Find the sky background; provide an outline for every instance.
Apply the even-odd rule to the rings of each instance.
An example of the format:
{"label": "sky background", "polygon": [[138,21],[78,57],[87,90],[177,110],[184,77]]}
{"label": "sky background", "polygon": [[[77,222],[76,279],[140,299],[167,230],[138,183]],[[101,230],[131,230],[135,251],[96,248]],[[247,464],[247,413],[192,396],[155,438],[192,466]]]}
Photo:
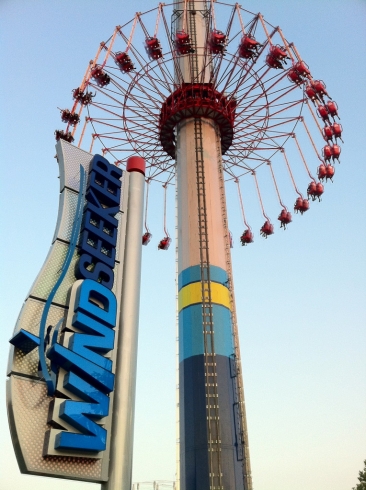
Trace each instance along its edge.
{"label": "sky background", "polygon": [[[244,248],[239,245],[239,237],[243,230],[238,202],[229,198],[229,220],[235,243],[232,252],[245,388],[254,490],[350,490],[357,482],[357,475],[366,457],[366,333],[366,263],[365,202],[366,170],[365,162],[366,2],[362,0],[246,0],[242,5],[253,12],[261,12],[268,21],[281,27],[287,40],[293,41],[317,78],[323,79],[340,109],[345,141],[333,185],[328,185],[322,203],[293,223],[285,233],[278,231],[267,240],[261,239],[257,231],[255,244]],[[79,85],[88,62],[93,57],[100,42],[109,38],[116,26],[132,18],[136,10],[146,11],[156,3],[139,0],[133,2],[70,0],[0,0],[1,74],[0,82],[1,206],[1,346],[0,370],[4,381],[0,392],[1,490],[30,489],[76,490],[99,489],[98,485],[21,475],[17,466],[8,429],[5,402],[5,384],[8,343],[23,301],[47,254],[56,222],[59,188],[53,131],[62,127],[57,107],[71,107],[71,90]],[[143,262],[133,481],[174,480],[175,468],[175,256],[173,245],[167,252],[157,251],[156,243],[162,236],[163,192],[158,184],[151,188],[149,223],[155,241],[143,250]],[[168,226],[174,236],[174,203],[172,189],[169,197]]]}

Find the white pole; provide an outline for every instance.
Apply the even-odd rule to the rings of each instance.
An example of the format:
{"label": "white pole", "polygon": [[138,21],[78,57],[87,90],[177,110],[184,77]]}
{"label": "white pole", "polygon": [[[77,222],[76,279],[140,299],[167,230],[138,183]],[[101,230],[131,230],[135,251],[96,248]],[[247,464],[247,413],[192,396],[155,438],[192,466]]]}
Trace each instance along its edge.
{"label": "white pole", "polygon": [[128,201],[122,287],[118,344],[115,378],[114,400],[112,421],[109,478],[108,482],[102,484],[101,490],[132,490],[132,473],[134,422],[138,336],[141,267],[143,219],[145,174],[145,161],[140,157],[130,157],[127,162],[127,170],[129,174]]}

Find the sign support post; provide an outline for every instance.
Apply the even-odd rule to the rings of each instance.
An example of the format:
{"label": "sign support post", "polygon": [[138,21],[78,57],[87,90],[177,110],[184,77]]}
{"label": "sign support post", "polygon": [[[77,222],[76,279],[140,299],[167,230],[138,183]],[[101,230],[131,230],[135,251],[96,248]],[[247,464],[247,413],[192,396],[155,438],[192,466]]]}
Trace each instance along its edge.
{"label": "sign support post", "polygon": [[141,242],[143,223],[145,173],[145,161],[139,157],[132,157],[128,159],[126,170],[129,174],[128,198],[124,258],[124,266],[122,284],[122,293],[120,313],[120,329],[118,337],[118,355],[115,374],[114,405],[111,436],[109,478],[108,482],[102,483],[101,490],[130,490],[132,486],[133,441],[135,402],[139,311],[142,249]]}

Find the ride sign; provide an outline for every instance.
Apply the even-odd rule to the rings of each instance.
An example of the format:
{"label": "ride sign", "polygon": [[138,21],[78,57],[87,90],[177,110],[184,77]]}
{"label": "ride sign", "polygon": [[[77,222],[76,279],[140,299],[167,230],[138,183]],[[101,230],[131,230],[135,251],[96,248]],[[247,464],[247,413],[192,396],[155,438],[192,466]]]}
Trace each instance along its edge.
{"label": "ride sign", "polygon": [[7,393],[9,421],[17,459],[22,472],[102,483],[108,480],[113,400],[115,381],[116,349],[120,323],[120,300],[122,292],[122,276],[126,222],[122,210],[127,207],[128,172],[121,181],[122,171],[99,155],[91,155],[60,139],[56,147],[59,166],[61,187],[59,213],[53,242],[45,263],[33,285],[23,306],[12,337],[8,371]]}

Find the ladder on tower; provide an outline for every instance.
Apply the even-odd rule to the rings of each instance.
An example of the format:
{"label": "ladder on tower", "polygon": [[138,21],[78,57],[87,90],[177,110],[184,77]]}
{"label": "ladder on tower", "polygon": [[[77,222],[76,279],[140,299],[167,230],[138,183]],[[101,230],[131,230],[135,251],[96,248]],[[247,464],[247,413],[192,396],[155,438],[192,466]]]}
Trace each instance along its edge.
{"label": "ladder on tower", "polygon": [[195,53],[190,55],[191,71],[192,75],[192,83],[198,82],[199,68],[198,64],[197,45],[197,40],[196,17],[197,13],[195,9],[195,1],[189,1],[189,33],[191,37],[193,46],[194,46]]}
{"label": "ladder on tower", "polygon": [[224,490],[222,482],[221,447],[218,389],[217,382],[216,361],[214,339],[214,329],[211,290],[208,234],[205,183],[203,148],[202,121],[197,118],[194,122],[196,174],[198,205],[198,215],[200,258],[202,301],[202,323],[204,338],[204,352],[206,396],[207,426],[208,434],[209,468],[210,490]]}

